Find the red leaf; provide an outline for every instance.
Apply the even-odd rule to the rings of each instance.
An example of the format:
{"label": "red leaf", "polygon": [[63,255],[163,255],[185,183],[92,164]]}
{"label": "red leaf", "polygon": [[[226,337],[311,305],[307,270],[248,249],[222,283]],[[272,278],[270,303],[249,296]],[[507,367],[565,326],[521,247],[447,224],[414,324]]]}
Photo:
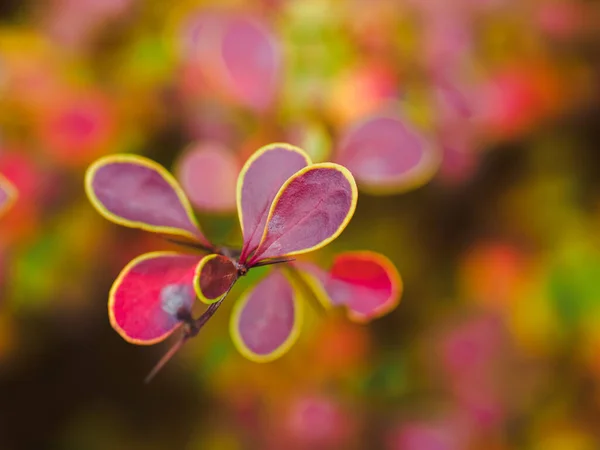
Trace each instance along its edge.
{"label": "red leaf", "polygon": [[194,280],[194,287],[200,300],[208,304],[216,302],[226,295],[237,279],[238,275],[237,267],[231,259],[221,255],[212,254],[205,257],[197,267]]}
{"label": "red leaf", "polygon": [[193,285],[194,273],[199,261],[199,257],[168,252],[154,252],[142,255],[130,262],[123,270],[113,285],[109,299],[109,313],[111,325],[128,342],[141,345],[150,345],[164,340],[182,323],[181,319],[183,315],[190,314],[195,298]]}

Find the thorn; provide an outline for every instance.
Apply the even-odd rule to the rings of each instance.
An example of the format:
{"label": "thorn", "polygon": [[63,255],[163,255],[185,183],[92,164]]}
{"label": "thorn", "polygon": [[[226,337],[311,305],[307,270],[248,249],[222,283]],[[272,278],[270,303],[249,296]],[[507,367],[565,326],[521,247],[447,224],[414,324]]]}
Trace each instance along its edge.
{"label": "thorn", "polygon": [[269,260],[263,261],[253,265],[252,267],[258,267],[272,265],[290,262],[295,261],[295,258],[283,258],[279,259]]}
{"label": "thorn", "polygon": [[160,371],[184,345],[189,339],[195,337],[203,327],[219,308],[233,287],[233,283],[223,295],[220,300],[210,305],[208,309],[197,319],[193,319],[191,312],[185,309],[179,310],[177,314],[178,319],[184,323],[184,330],[183,335],[179,341],[172,346],[153,368],[144,380],[144,384],[149,384]]}
{"label": "thorn", "polygon": [[149,384],[153,379],[159,372],[169,361],[183,346],[188,339],[188,335],[184,334],[181,339],[170,348],[167,352],[158,362],[149,373],[144,380],[144,384]]}

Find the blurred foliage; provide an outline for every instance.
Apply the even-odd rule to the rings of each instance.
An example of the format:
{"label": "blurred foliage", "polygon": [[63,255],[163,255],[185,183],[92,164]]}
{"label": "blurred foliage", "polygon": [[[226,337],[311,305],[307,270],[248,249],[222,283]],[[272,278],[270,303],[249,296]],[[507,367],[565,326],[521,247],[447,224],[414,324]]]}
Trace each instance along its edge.
{"label": "blurred foliage", "polygon": [[[19,191],[19,200],[0,220],[0,449],[114,449],[376,448],[406,450],[510,449],[589,450],[600,448],[600,187],[598,146],[600,10],[597,3],[580,0],[315,0],[191,1],[172,2],[128,0],[3,1],[0,7],[0,171]],[[307,148],[318,160],[338,160],[347,131],[365,119],[394,110],[430,142],[442,161],[427,185],[400,195],[375,196],[361,192],[356,216],[339,240],[309,258],[327,268],[337,251],[364,248],[384,253],[398,266],[406,286],[402,302],[393,313],[366,326],[349,323],[341,313],[326,317],[310,302],[301,341],[283,359],[264,365],[243,360],[227,336],[230,301],[149,387],[141,381],[165,348],[136,348],[123,342],[110,327],[106,314],[107,292],[125,263],[145,251],[174,248],[163,240],[112,225],[94,212],[82,192],[85,167],[100,155],[121,152],[144,154],[171,168],[189,144],[217,142],[241,160],[268,142],[288,141]],[[236,215],[202,213],[200,218],[207,235],[219,243],[240,244]],[[241,29],[259,30],[258,58],[238,35],[226,58],[221,43],[227,25],[233,35]],[[232,293],[233,299],[254,281],[246,278]]]}

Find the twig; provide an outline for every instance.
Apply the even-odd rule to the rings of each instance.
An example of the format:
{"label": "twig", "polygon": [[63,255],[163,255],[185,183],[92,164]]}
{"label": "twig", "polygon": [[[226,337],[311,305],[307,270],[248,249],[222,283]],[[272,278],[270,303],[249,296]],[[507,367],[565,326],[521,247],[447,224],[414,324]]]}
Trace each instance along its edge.
{"label": "twig", "polygon": [[196,336],[208,321],[216,312],[233,287],[234,283],[233,283],[218,301],[211,304],[207,310],[202,313],[198,319],[193,319],[188,311],[184,311],[178,314],[178,315],[185,325],[183,335],[179,341],[169,349],[167,353],[163,356],[150,372],[144,381],[146,385],[152,381],[152,380],[166,364],[183,346],[188,340]]}
{"label": "twig", "polygon": [[295,258],[282,258],[278,259],[266,260],[253,265],[251,266],[253,267],[259,267],[278,264],[290,262],[295,261]]}

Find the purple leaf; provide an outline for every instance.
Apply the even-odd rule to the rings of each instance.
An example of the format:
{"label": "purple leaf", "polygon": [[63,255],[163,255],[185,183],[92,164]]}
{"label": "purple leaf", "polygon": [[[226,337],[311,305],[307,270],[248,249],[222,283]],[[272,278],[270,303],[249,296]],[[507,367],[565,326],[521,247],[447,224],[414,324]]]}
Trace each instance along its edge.
{"label": "purple leaf", "polygon": [[139,256],[127,265],[114,283],[109,296],[109,314],[111,325],[128,342],[141,345],[149,345],[164,340],[182,323],[181,318],[190,314],[196,297],[193,286],[194,273],[200,258],[196,256],[182,255],[171,252],[155,252]]}
{"label": "purple leaf", "polygon": [[237,302],[231,317],[230,331],[235,345],[242,354],[249,359],[256,362],[267,362],[276,359],[285,353],[295,342],[298,337],[303,316],[301,307],[302,303],[297,300],[293,287],[284,275],[279,271],[275,271],[270,274]]}
{"label": "purple leaf", "polygon": [[329,163],[322,163],[308,167],[293,175],[281,188],[273,202],[261,242],[250,262],[249,266],[263,259],[303,253],[321,248],[339,236],[350,220],[355,211],[357,200],[357,191],[354,179],[348,170],[340,165]]}
{"label": "purple leaf", "polygon": [[87,194],[91,202],[101,214],[109,220],[122,225],[154,232],[188,237],[196,240],[209,247],[211,246],[198,227],[188,200],[175,179],[161,166],[149,159],[134,155],[111,155],[95,161],[87,170],[85,184]]}
{"label": "purple leaf", "polygon": [[441,153],[425,136],[409,126],[404,119],[398,116],[375,115],[356,125],[345,133],[337,152],[337,161],[346,167],[352,172],[362,189],[375,193],[399,192],[415,188],[429,181],[439,166]]}
{"label": "purple leaf", "polygon": [[263,147],[251,156],[245,164],[238,178],[237,193],[238,212],[244,239],[244,244],[240,261],[244,263],[250,253],[255,250],[260,242],[272,202],[282,185],[295,173],[311,164],[309,157],[299,148],[286,144],[277,143]]}
{"label": "purple leaf", "polygon": [[217,142],[208,142],[194,145],[183,153],[177,165],[177,177],[181,183],[183,189],[194,206],[206,211],[225,212],[234,211],[236,207],[236,195],[235,186],[239,171],[238,161],[234,154]]}

